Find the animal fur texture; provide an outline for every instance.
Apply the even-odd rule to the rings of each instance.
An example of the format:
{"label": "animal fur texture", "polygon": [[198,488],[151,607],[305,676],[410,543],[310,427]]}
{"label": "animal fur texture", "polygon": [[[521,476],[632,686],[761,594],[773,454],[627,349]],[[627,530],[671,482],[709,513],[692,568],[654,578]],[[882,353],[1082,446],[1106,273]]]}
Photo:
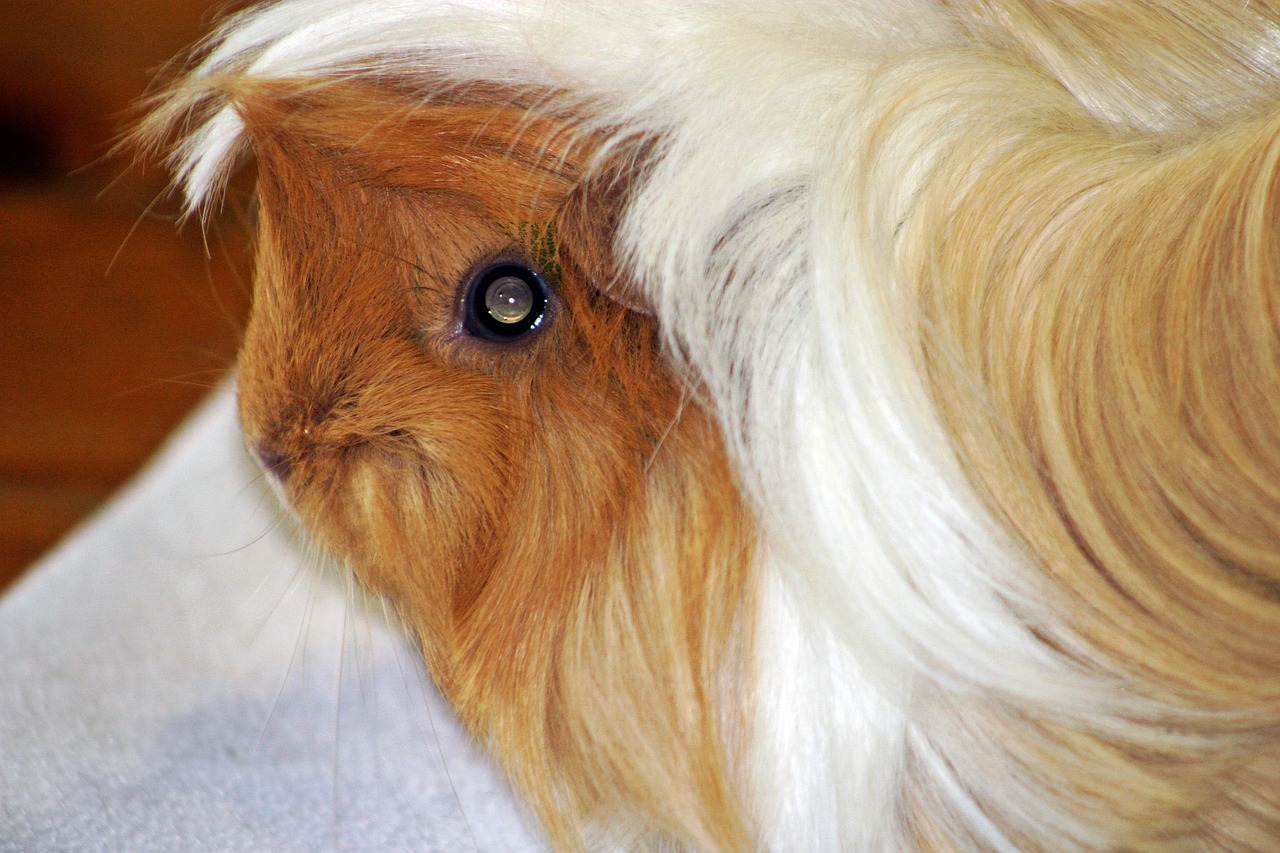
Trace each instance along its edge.
{"label": "animal fur texture", "polygon": [[[568,0],[286,0],[232,17],[156,102],[141,136],[168,149],[191,209],[212,203],[241,155],[257,158],[260,232],[255,302],[240,365],[241,413],[247,437],[316,537],[402,613],[441,688],[530,802],[559,848],[728,851],[1074,850],[1261,851],[1280,849],[1280,256],[1280,5],[1236,0],[765,0],[744,3]],[[480,265],[505,256],[539,267],[554,281],[545,326],[511,344],[476,339],[459,322],[461,293]]]}

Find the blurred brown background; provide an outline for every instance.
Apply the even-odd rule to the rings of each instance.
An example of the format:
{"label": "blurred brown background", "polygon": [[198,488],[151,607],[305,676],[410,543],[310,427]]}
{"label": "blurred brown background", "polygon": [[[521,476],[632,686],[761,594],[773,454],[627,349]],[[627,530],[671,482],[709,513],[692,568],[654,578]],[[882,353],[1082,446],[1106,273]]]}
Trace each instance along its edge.
{"label": "blurred brown background", "polygon": [[0,588],[100,503],[147,458],[180,418],[222,375],[232,360],[248,300],[247,219],[242,195],[233,194],[203,235],[197,222],[176,228],[176,204],[171,198],[148,209],[164,188],[164,173],[153,164],[135,169],[128,158],[102,159],[119,133],[139,113],[130,106],[146,91],[160,67],[204,34],[227,4],[191,0],[0,0]]}

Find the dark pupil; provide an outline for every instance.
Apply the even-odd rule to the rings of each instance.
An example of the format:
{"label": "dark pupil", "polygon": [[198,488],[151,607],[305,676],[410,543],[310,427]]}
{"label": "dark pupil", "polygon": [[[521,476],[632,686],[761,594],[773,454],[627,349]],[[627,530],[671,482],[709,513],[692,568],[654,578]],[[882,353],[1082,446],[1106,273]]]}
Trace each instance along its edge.
{"label": "dark pupil", "polygon": [[519,264],[503,263],[485,270],[474,281],[468,293],[465,323],[469,332],[482,338],[498,341],[509,341],[521,337],[539,326],[546,308],[546,287],[534,271]]}

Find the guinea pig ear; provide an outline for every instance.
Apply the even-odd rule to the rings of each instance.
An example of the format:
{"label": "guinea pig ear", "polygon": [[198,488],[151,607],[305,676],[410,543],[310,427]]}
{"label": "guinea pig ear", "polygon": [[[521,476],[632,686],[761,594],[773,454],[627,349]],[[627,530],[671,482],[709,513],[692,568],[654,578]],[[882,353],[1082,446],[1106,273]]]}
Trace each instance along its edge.
{"label": "guinea pig ear", "polygon": [[625,265],[617,244],[617,233],[624,209],[633,188],[644,172],[644,158],[633,154],[629,156],[613,156],[604,164],[592,169],[567,197],[557,217],[558,247],[563,263],[578,270],[598,292],[629,310],[652,316],[656,313],[647,293],[642,292],[637,283],[623,272]]}

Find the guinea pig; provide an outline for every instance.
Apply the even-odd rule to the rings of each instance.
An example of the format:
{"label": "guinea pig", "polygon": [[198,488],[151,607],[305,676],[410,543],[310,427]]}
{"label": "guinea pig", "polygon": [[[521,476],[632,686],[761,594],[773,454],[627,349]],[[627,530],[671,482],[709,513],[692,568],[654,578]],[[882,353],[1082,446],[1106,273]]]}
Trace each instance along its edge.
{"label": "guinea pig", "polygon": [[540,817],[556,849],[746,851],[1045,850],[1256,851],[1280,849],[1280,201],[1280,7],[1229,0],[901,0],[706,2],[284,0],[234,16],[155,103],[140,138],[169,149],[191,211],[211,202],[242,153],[257,159],[258,237],[254,303],[239,363],[240,412],[247,443],[317,540],[402,615],[441,690]]}

